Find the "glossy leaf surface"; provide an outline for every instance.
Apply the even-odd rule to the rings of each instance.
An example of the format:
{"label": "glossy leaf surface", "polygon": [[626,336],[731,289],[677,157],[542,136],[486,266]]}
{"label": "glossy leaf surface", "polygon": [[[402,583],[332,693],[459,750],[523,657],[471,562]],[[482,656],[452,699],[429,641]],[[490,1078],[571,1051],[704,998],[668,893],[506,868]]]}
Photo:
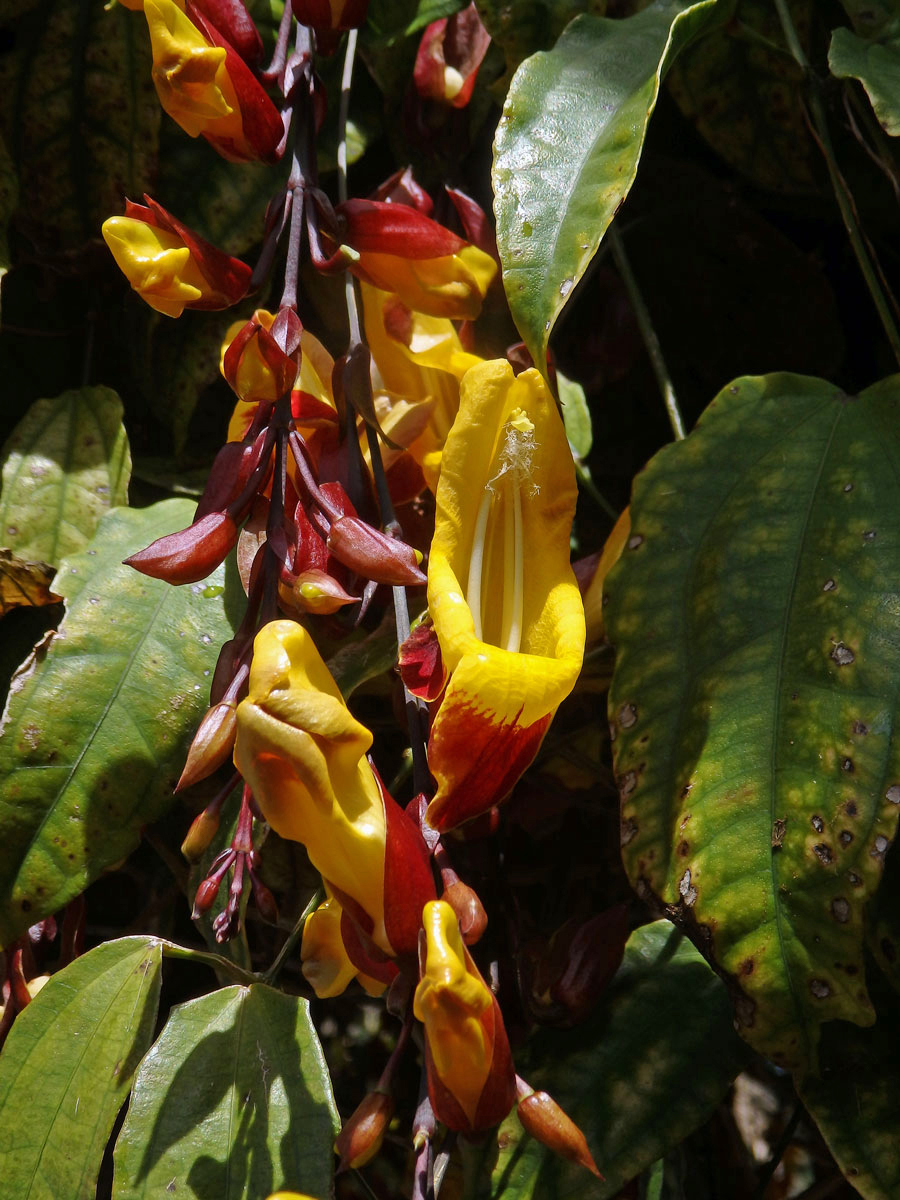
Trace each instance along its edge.
{"label": "glossy leaf surface", "polygon": [[535,54],[521,65],[513,79],[495,138],[493,176],[498,243],[506,292],[514,320],[538,367],[545,372],[549,334],[566,300],[594,256],[604,233],[634,182],[646,131],[665,71],[679,50],[724,17],[728,5],[720,0],[705,0],[692,4],[658,0],[642,12],[617,21],[583,14],[569,25],[552,51]]}
{"label": "glossy leaf surface", "polygon": [[5,1195],[21,1200],[94,1200],[103,1152],[118,1112],[126,1099],[135,1070],[152,1039],[160,988],[161,944],[153,938],[129,937],[103,944],[78,959],[50,979],[29,1006],[17,1017],[0,1059],[0,1175]]}
{"label": "glossy leaf surface", "polygon": [[65,392],[57,398],[37,400],[4,444],[2,491],[0,495],[0,542],[14,549],[18,557],[43,560],[56,565],[66,555],[83,549],[93,536],[101,517],[111,508],[127,503],[131,464],[128,439],[122,424],[122,405],[116,393],[105,387],[86,387]]}
{"label": "glossy leaf surface", "polygon": [[[668,922],[660,921],[634,931],[627,944],[625,958],[594,1018],[571,1032],[544,1031],[534,1036],[524,1056],[517,1053],[517,1068],[533,1087],[546,1089],[582,1129],[605,1182],[594,1180],[586,1170],[564,1161],[524,1133],[514,1112],[489,1140],[489,1158],[470,1162],[474,1177],[469,1180],[468,1200],[489,1196],[494,1200],[529,1200],[551,1196],[555,1200],[612,1200],[628,1182],[705,1121],[743,1065],[747,1053],[733,1029],[727,991],[698,953]],[[489,1191],[483,1181],[493,1164]]]}
{"label": "glossy leaf surface", "polygon": [[762,1054],[796,1070],[814,1067],[820,1022],[839,1018],[866,1026],[874,1018],[863,975],[863,906],[878,886],[900,806],[900,751],[894,738],[900,665],[900,544],[893,515],[900,501],[900,379],[889,379],[852,398],[822,381],[798,375],[741,378],[720,393],[686,441],[662,449],[635,482],[627,547],[605,583],[607,631],[618,651],[609,709],[621,803],[623,860],[635,887],[671,906],[730,979],[743,1034]]}
{"label": "glossy leaf surface", "polygon": [[867,39],[845,28],[838,28],[833,33],[828,58],[831,73],[839,78],[851,78],[859,80],[865,89],[879,122],[889,135],[900,136],[900,15],[884,27],[876,39]]}
{"label": "glossy leaf surface", "polygon": [[[0,742],[0,822],[5,833],[0,846],[0,942],[5,943],[77,895],[105,869],[119,861],[137,845],[141,828],[159,817],[170,804],[187,745],[206,706],[218,645],[231,636],[223,594],[207,598],[202,584],[178,589],[141,575],[121,563],[126,554],[191,521],[192,503],[173,499],[142,510],[116,509],[103,519],[90,549],[63,562],[54,585],[65,597],[68,610],[58,633],[14,678]],[[224,583],[221,569],[209,578],[212,584]]]}
{"label": "glossy leaf surface", "polygon": [[113,1200],[134,1200],[165,1195],[173,1180],[179,1194],[234,1200],[246,1197],[265,1197],[277,1190],[288,1189],[324,1199],[331,1195],[333,1168],[332,1141],[338,1125],[326,1066],[304,999],[257,985],[225,988],[176,1008],[139,1070],[125,1123],[116,1145]]}

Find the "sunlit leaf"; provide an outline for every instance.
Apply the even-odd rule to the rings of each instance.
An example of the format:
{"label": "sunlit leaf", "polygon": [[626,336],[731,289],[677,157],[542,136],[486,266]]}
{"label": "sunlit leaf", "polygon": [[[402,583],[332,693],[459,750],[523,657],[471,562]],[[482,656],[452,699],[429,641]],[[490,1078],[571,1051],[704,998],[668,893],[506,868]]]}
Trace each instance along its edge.
{"label": "sunlit leaf", "polygon": [[142,1200],[165,1195],[174,1179],[178,1193],[228,1200],[264,1197],[277,1190],[289,1189],[324,1199],[332,1194],[333,1162],[332,1142],[338,1125],[328,1072],[305,1000],[259,985],[225,988],[176,1008],[140,1068],[125,1123],[116,1144],[113,1200]]}
{"label": "sunlit leaf", "polygon": [[37,400],[3,446],[2,491],[0,495],[0,540],[23,558],[35,558],[58,564],[62,557],[82,549],[90,541],[104,512],[127,502],[131,463],[127,436],[122,425],[122,405],[116,393],[105,387],[86,387],[65,392],[57,398]]}
{"label": "sunlit leaf", "polygon": [[900,378],[889,379],[854,398],[823,381],[800,376],[774,375],[736,380],[717,397],[687,440],[664,448],[635,480],[629,541],[604,585],[606,628],[618,651],[609,707],[622,809],[623,860],[636,889],[656,896],[695,931],[701,945],[730,981],[742,1032],[752,1045],[779,1064],[802,1070],[814,1064],[820,1023],[838,1018],[866,1026],[874,1017],[864,983],[863,908],[880,881],[885,853],[895,833],[900,795],[900,746],[894,736],[900,663],[900,541],[894,533],[900,494]]}
{"label": "sunlit leaf", "polygon": [[694,4],[661,0],[632,17],[616,20],[583,15],[570,24],[552,51],[539,53],[524,61],[514,76],[495,138],[493,177],[498,240],[505,289],[514,320],[537,365],[545,372],[549,334],[567,299],[594,256],[604,234],[635,179],[648,123],[655,107],[663,75],[680,49],[728,15],[728,0],[702,0]]}
{"label": "sunlit leaf", "polygon": [[[194,506],[188,501],[172,499],[143,510],[116,509],[103,519],[91,547],[62,563],[54,586],[66,598],[67,612],[56,637],[14,678],[0,741],[0,938],[3,944],[80,893],[100,873],[125,857],[137,844],[142,827],[154,821],[169,807],[188,743],[205,708],[219,645],[233,633],[226,616],[228,594],[205,597],[203,584],[177,588],[141,575],[121,563],[123,558],[162,535],[190,524]],[[208,582],[224,583],[221,567]]]}
{"label": "sunlit leaf", "polygon": [[594,1018],[570,1032],[541,1031],[517,1057],[517,1068],[533,1087],[546,1089],[581,1127],[605,1182],[597,1181],[585,1169],[564,1161],[527,1135],[513,1113],[489,1139],[487,1152],[468,1165],[473,1168],[465,1200],[545,1200],[611,1200],[633,1178],[704,1122],[722,1098],[747,1056],[734,1031],[727,991],[695,949],[668,922],[660,921],[632,933],[622,964]]}
{"label": "sunlit leaf", "polygon": [[593,441],[591,416],[583,388],[577,381],[567,379],[561,372],[557,372],[558,389],[567,438],[575,454],[582,459],[589,454]]}
{"label": "sunlit leaf", "polygon": [[0,1174],[5,1195],[19,1200],[94,1200],[102,1157],[118,1111],[126,1100],[134,1072],[152,1040],[160,988],[161,944],[150,937],[129,937],[103,944],[78,959],[50,979],[29,1006],[17,1017],[0,1059]]}
{"label": "sunlit leaf", "polygon": [[51,249],[76,246],[98,236],[100,224],[110,214],[121,211],[124,194],[136,199],[148,188],[155,169],[161,111],[150,75],[151,61],[146,25],[143,16],[116,5],[108,11],[95,0],[48,0],[25,13],[16,30],[15,47],[0,72],[0,111],[13,158],[19,167],[21,193],[16,222],[41,244]]}
{"label": "sunlit leaf", "polygon": [[49,587],[56,569],[46,563],[26,561],[14,555],[7,549],[0,549],[0,617],[13,608],[24,606],[36,607],[59,602],[62,598],[51,591]]}

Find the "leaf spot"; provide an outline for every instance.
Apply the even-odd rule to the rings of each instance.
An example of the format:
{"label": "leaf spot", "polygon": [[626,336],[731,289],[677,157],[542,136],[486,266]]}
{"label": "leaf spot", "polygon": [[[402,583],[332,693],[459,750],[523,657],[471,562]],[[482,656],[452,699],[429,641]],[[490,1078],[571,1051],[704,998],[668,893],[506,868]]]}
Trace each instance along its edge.
{"label": "leaf spot", "polygon": [[621,800],[627,798],[635,789],[637,785],[637,773],[632,770],[619,777],[618,784]]}
{"label": "leaf spot", "polygon": [[889,845],[889,841],[887,837],[880,835],[875,838],[874,846],[870,852],[870,856],[874,858],[879,858],[883,856]]}
{"label": "leaf spot", "polygon": [[817,815],[813,815],[811,818],[811,823],[814,830],[818,833],[822,833],[824,829],[824,823],[821,817]]}
{"label": "leaf spot", "polygon": [[853,840],[853,834],[848,830],[842,830],[839,835],[839,840],[842,847],[847,848]]}
{"label": "leaf spot", "polygon": [[855,653],[841,641],[839,641],[833,647],[830,656],[835,663],[839,666],[844,666],[852,664],[855,660]]}
{"label": "leaf spot", "polygon": [[834,919],[840,923],[845,923],[849,921],[850,917],[850,903],[843,897],[837,897],[832,901],[831,910]]}
{"label": "leaf spot", "polygon": [[860,876],[853,872],[848,872],[848,881],[855,887],[862,885],[862,880]]}
{"label": "leaf spot", "polygon": [[829,578],[824,584],[822,590],[826,592],[833,591],[836,587],[836,583],[833,578]]}
{"label": "leaf spot", "polygon": [[679,891],[685,903],[688,907],[692,907],[696,901],[698,893],[697,888],[691,885],[691,870],[688,868],[684,873],[679,883]]}
{"label": "leaf spot", "polygon": [[888,789],[886,793],[886,799],[891,803],[895,805],[900,805],[900,785],[896,784],[892,784]]}
{"label": "leaf spot", "polygon": [[620,844],[624,846],[630,843],[636,835],[638,831],[637,823],[633,819],[629,819],[622,820],[620,834]]}
{"label": "leaf spot", "polygon": [[629,549],[634,550],[641,546],[644,540],[643,536],[639,534],[635,534],[629,538],[627,545]]}
{"label": "leaf spot", "polygon": [[786,824],[785,820],[779,818],[774,821],[772,830],[771,843],[772,849],[776,850],[781,848],[784,838],[786,830]]}
{"label": "leaf spot", "polygon": [[[869,727],[862,721],[857,720],[853,722],[852,728],[852,732],[857,735],[866,736],[869,732]],[[900,802],[900,798],[898,798],[898,802]]]}
{"label": "leaf spot", "polygon": [[176,1183],[176,1177],[173,1177],[166,1186],[166,1192],[171,1194],[175,1193],[177,1184]]}
{"label": "leaf spot", "polygon": [[626,703],[620,706],[617,716],[618,722],[623,729],[631,728],[636,723],[638,716],[638,712],[636,706],[632,703]]}
{"label": "leaf spot", "polygon": [[843,492],[848,493],[852,491],[854,486],[853,483],[848,483],[843,486]]}
{"label": "leaf spot", "polygon": [[824,999],[831,995],[831,989],[827,982],[819,979],[814,979],[810,981],[810,990],[813,996],[819,999]]}
{"label": "leaf spot", "polygon": [[852,759],[847,757],[842,760],[841,765],[841,769],[846,772],[854,772],[854,765]]}
{"label": "leaf spot", "polygon": [[873,530],[867,530],[863,532],[863,539],[866,541],[870,541],[874,540],[877,535],[877,531]]}
{"label": "leaf spot", "polygon": [[813,851],[819,860],[824,865],[828,865],[832,863],[833,859],[833,855],[830,847],[824,843],[820,843],[813,846]]}

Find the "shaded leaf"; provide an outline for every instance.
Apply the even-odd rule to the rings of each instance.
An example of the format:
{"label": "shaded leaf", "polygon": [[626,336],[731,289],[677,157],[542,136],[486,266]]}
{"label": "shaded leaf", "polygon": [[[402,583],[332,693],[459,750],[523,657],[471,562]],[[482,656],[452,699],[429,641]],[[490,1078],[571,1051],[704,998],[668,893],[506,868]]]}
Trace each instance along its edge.
{"label": "shaded leaf", "polygon": [[176,1008],[139,1069],[128,1113],[115,1149],[114,1200],[163,1196],[172,1179],[190,1195],[228,1200],[266,1196],[285,1187],[321,1198],[332,1195],[333,1160],[332,1143],[338,1124],[327,1069],[305,1000],[256,983],[248,987],[228,987]]}
{"label": "shaded leaf", "polygon": [[364,683],[389,671],[397,663],[397,647],[396,630],[392,613],[388,612],[374,631],[354,641],[347,640],[327,661],[328,667],[345,700]]}
{"label": "shaded leaf", "polygon": [[374,38],[387,44],[420,31],[433,22],[452,15],[466,6],[468,0],[370,0],[365,28],[368,39]]}
{"label": "shaded leaf", "polygon": [[[179,588],[143,576],[123,565],[121,559],[160,536],[189,524],[194,505],[173,499],[142,510],[116,509],[103,519],[90,549],[64,562],[54,583],[66,599],[67,611],[57,636],[13,679],[0,744],[0,940],[3,944],[77,895],[104,870],[121,860],[137,844],[142,827],[157,819],[170,805],[186,747],[205,708],[219,644],[231,636],[223,594],[207,598],[203,584]],[[214,585],[225,582],[221,567],[208,581]]]}
{"label": "shaded leaf", "polygon": [[829,67],[833,75],[839,78],[853,78],[859,80],[865,89],[879,122],[890,136],[900,136],[900,16],[884,27],[876,40],[866,39],[845,28],[834,29],[828,56]]}
{"label": "shaded leaf", "polygon": [[17,1017],[0,1059],[0,1169],[5,1195],[23,1200],[94,1200],[101,1159],[117,1114],[128,1095],[133,1073],[151,1042],[158,1004],[161,972],[161,944],[150,937],[129,937],[103,944],[79,958],[51,978],[28,1007]]}
{"label": "shaded leaf", "polygon": [[583,459],[589,454],[592,444],[592,421],[584,390],[580,383],[566,378],[561,372],[557,371],[557,378],[559,395],[567,438],[573,451],[578,458]]}
{"label": "shaded leaf", "polygon": [[514,320],[537,366],[545,372],[549,334],[567,299],[594,256],[604,233],[634,182],[646,132],[665,71],[681,48],[727,16],[728,2],[705,0],[692,4],[659,0],[642,12],[619,21],[582,15],[570,24],[551,52],[536,54],[522,64],[513,79],[495,138],[493,176],[498,244],[505,288]]}
{"label": "shaded leaf", "polygon": [[151,63],[149,40],[143,16],[116,5],[109,12],[93,0],[46,0],[26,13],[17,29],[14,51],[0,74],[2,115],[12,155],[20,170],[20,204],[16,218],[23,229],[48,250],[77,246],[98,235],[104,218],[121,210],[124,194],[138,199],[147,188],[154,173],[161,111],[150,75]]}
{"label": "shaded leaf", "polygon": [[0,539],[22,558],[38,558],[57,564],[63,556],[81,550],[90,541],[104,512],[127,502],[131,463],[128,439],[122,424],[122,405],[116,393],[105,387],[86,387],[65,392],[57,398],[37,400],[3,445],[3,480],[0,495]]}
{"label": "shaded leaf", "polygon": [[[759,185],[777,191],[806,191],[814,187],[821,172],[821,154],[809,134],[803,107],[802,72],[788,50],[775,6],[768,0],[741,0],[737,21],[714,32],[679,58],[666,83],[682,112],[724,160]],[[812,9],[811,0],[789,0],[790,16],[802,43],[808,43]]]}
{"label": "shaded leaf", "polygon": [[896,0],[841,0],[842,6],[850,18],[856,32],[865,37],[878,37],[886,28],[900,16],[900,3]]}
{"label": "shaded leaf", "polygon": [[49,587],[56,569],[46,563],[26,561],[14,555],[7,549],[0,549],[0,617],[13,608],[23,606],[40,606],[56,603],[63,598],[50,591]]}
{"label": "shaded leaf", "polygon": [[717,396],[687,440],[662,450],[634,483],[629,542],[604,584],[606,628],[618,652],[610,699],[615,768],[621,797],[623,861],[634,885],[686,923],[731,982],[743,1035],[777,1064],[801,1070],[814,1064],[820,1023],[839,1018],[865,1025],[874,1020],[863,974],[863,907],[881,879],[884,854],[895,832],[900,794],[900,747],[892,742],[900,665],[900,606],[892,589],[900,564],[900,543],[892,534],[900,490],[898,422],[900,379],[889,379],[852,398],[825,382],[798,375],[738,379]]}
{"label": "shaded leaf", "polygon": [[900,1086],[900,1044],[897,1039],[900,1005],[896,996],[886,996],[878,1001],[878,1019],[872,1028],[862,1029],[839,1022],[824,1028],[821,1053],[821,1076],[807,1076],[798,1083],[798,1092],[846,1178],[865,1200],[894,1200],[900,1193],[900,1157],[897,1153],[897,1097]]}
{"label": "shaded leaf", "polygon": [[478,0],[479,15],[492,38],[503,50],[510,73],[528,56],[538,51],[550,49],[571,20],[584,13],[604,16],[608,0],[519,0],[514,6],[503,0]]}
{"label": "shaded leaf", "polygon": [[[726,990],[698,953],[668,922],[660,921],[634,931],[627,944],[624,959],[594,1018],[570,1032],[544,1030],[534,1036],[523,1055],[517,1052],[517,1068],[533,1087],[547,1090],[582,1129],[605,1181],[594,1180],[587,1171],[563,1160],[524,1133],[514,1112],[489,1139],[487,1155],[476,1160],[466,1200],[529,1200],[535,1198],[606,1200],[616,1196],[625,1184],[702,1124],[719,1103],[747,1056],[734,1030]],[[483,1181],[494,1158],[489,1190]]]}

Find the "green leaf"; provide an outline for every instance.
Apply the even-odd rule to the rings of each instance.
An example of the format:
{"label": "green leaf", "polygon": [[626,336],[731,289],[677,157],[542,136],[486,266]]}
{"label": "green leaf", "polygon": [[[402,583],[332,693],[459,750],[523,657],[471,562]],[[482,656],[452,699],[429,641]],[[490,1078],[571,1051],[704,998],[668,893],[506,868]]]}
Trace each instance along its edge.
{"label": "green leaf", "polygon": [[[220,644],[233,634],[225,613],[228,594],[206,599],[203,584],[177,588],[142,575],[121,563],[123,558],[165,534],[189,525],[195,507],[186,500],[169,500],[143,510],[115,509],[103,519],[88,550],[63,562],[53,586],[66,597],[67,612],[58,632],[13,679],[0,745],[0,939],[3,945],[80,893],[100,873],[122,859],[137,845],[142,827],[157,819],[171,804],[185,749],[207,704],[208,688]],[[224,571],[220,567],[208,582],[223,583]]]}
{"label": "green leaf", "polygon": [[754,1047],[779,1064],[799,1071],[814,1065],[820,1023],[838,1018],[866,1025],[874,1016],[864,983],[863,908],[878,886],[900,806],[900,743],[893,738],[900,671],[900,609],[894,589],[900,566],[900,543],[893,532],[900,495],[900,377],[887,380],[852,398],[822,380],[782,374],[737,380],[718,395],[686,441],[664,448],[635,480],[629,541],[604,586],[606,628],[618,654],[609,702],[622,811],[623,860],[633,884],[691,927],[708,955],[730,981],[743,1034]]}
{"label": "green leaf", "polygon": [[115,1149],[114,1200],[163,1197],[173,1179],[179,1193],[228,1200],[263,1197],[284,1187],[324,1199],[332,1195],[333,1163],[332,1141],[339,1126],[327,1069],[305,1000],[259,985],[226,988],[176,1008],[138,1072],[128,1113]]}
{"label": "green leaf", "polygon": [[872,1028],[862,1029],[838,1022],[823,1030],[821,1057],[822,1073],[799,1081],[798,1092],[809,1113],[815,1121],[837,1163],[853,1187],[866,1200],[895,1200],[900,1193],[900,1157],[897,1153],[897,1096],[900,1089],[900,1047],[897,1036],[900,1008],[897,997],[878,998],[878,1020]]}
{"label": "green leaf", "polygon": [[886,27],[900,17],[900,0],[841,0],[842,6],[852,21],[855,31],[865,37],[878,37]]}
{"label": "green leaf", "polygon": [[393,613],[387,613],[375,630],[355,640],[346,639],[332,656],[327,658],[327,665],[344,698],[348,699],[352,693],[364,683],[391,670],[397,662],[397,639]]}
{"label": "green leaf", "polygon": [[[724,160],[762,187],[780,192],[811,191],[822,176],[821,153],[809,133],[804,103],[803,74],[787,47],[777,11],[771,0],[741,0],[737,20],[716,31],[681,56],[667,79],[667,86],[682,112]],[[813,9],[811,0],[787,0],[791,19],[803,46],[810,46]]]}
{"label": "green leaf", "polygon": [[5,1195],[22,1200],[94,1200],[100,1163],[116,1117],[127,1097],[134,1071],[152,1041],[160,990],[161,944],[152,938],[132,937],[105,943],[72,962],[52,978],[16,1020],[0,1058],[0,1175]]}
{"label": "green leaf", "polygon": [[466,6],[467,0],[371,0],[368,9],[366,28],[367,39],[371,40],[373,36],[379,41],[387,44],[416,33],[435,21],[452,15]]}
{"label": "green leaf", "polygon": [[517,1057],[517,1068],[533,1087],[546,1089],[581,1128],[605,1181],[597,1181],[585,1170],[561,1159],[524,1133],[514,1112],[489,1140],[488,1156],[495,1159],[489,1192],[481,1182],[488,1164],[480,1157],[466,1193],[467,1200],[530,1200],[535,1197],[557,1200],[607,1200],[618,1195],[624,1185],[707,1120],[744,1064],[747,1052],[734,1032],[726,990],[697,951],[668,922],[660,921],[634,931],[626,947],[625,957],[594,1019],[574,1031],[541,1031]]}
{"label": "green leaf", "polygon": [[116,393],[105,387],[86,387],[65,392],[57,398],[37,400],[3,446],[3,479],[0,497],[0,540],[23,558],[38,558],[56,564],[64,556],[82,549],[91,539],[103,514],[113,507],[127,503],[131,464],[127,435],[122,425],[122,405]]}
{"label": "green leaf", "polygon": [[514,6],[505,0],[479,0],[477,7],[481,18],[492,38],[503,50],[509,72],[513,71],[525,58],[538,51],[550,49],[571,20],[584,13],[604,16],[608,0],[519,0]]}
{"label": "green leaf", "polygon": [[24,15],[16,29],[15,48],[0,75],[2,114],[11,152],[21,172],[18,223],[35,241],[49,249],[77,246],[99,235],[100,224],[108,216],[121,211],[124,195],[139,199],[154,176],[161,111],[152,81],[149,39],[143,16],[115,5],[109,12],[94,0],[43,0]]}
{"label": "green leaf", "polygon": [[900,17],[885,27],[877,40],[868,40],[845,28],[834,29],[828,57],[829,67],[833,75],[839,78],[855,78],[862,84],[874,109],[876,117],[886,132],[892,136],[900,136]]}
{"label": "green leaf", "polygon": [[559,395],[567,438],[574,453],[580,459],[586,458],[591,449],[593,439],[591,415],[582,385],[565,377],[561,372],[557,371],[557,378]]}
{"label": "green leaf", "polygon": [[678,51],[727,15],[728,3],[706,0],[691,4],[659,0],[633,17],[613,21],[584,14],[571,23],[551,52],[537,54],[523,62],[513,78],[495,138],[493,177],[498,244],[503,270],[503,279],[513,318],[538,367],[545,373],[549,334],[566,300],[594,257],[604,233],[634,182],[646,132],[663,75]]}

